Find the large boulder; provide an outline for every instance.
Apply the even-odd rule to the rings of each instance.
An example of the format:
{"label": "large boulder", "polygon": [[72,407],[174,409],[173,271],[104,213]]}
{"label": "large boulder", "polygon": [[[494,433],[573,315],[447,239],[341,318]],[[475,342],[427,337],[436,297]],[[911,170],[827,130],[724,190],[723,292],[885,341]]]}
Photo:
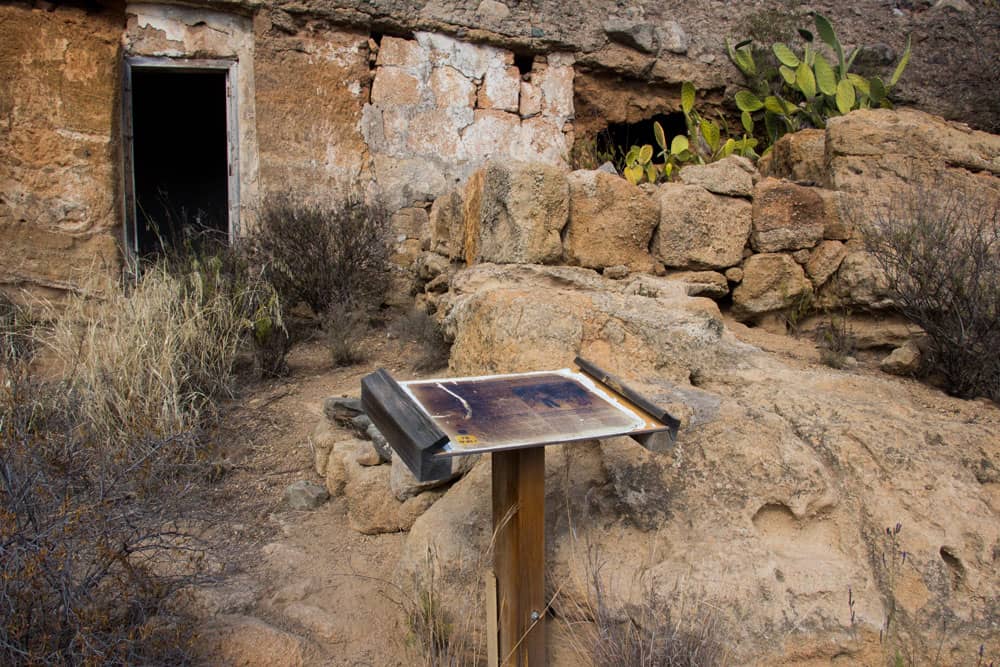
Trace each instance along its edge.
{"label": "large boulder", "polygon": [[828,308],[855,307],[875,310],[889,308],[893,305],[889,292],[887,276],[872,255],[859,247],[848,243],[845,247],[846,252],[837,270],[819,293],[818,306]]}
{"label": "large boulder", "polygon": [[733,315],[740,320],[753,320],[765,314],[796,306],[800,301],[811,297],[813,289],[801,266],[789,255],[777,253],[766,253],[750,256],[743,265],[743,279],[733,292]]}
{"label": "large boulder", "polygon": [[769,178],[759,182],[754,192],[752,215],[753,221],[751,240],[754,250],[763,253],[811,248],[823,239],[827,221],[827,204],[817,190],[785,181]]}
{"label": "large boulder", "polygon": [[656,202],[640,189],[620,177],[597,170],[572,172],[569,176],[569,221],[565,231],[564,242],[566,257],[570,263],[597,269],[612,266],[624,265],[635,271],[651,271],[655,262],[648,251],[650,240],[659,220],[659,209]]}
{"label": "large boulder", "polygon": [[564,267],[478,265],[457,274],[445,303],[445,326],[454,336],[449,368],[456,374],[502,373],[569,366],[578,353],[609,371],[628,374],[637,369],[656,368],[661,375],[685,381],[693,374],[707,374],[718,364],[733,363],[741,346],[725,331],[717,305],[708,299],[688,298],[686,283],[640,274],[621,280],[608,280],[587,269]]}
{"label": "large boulder", "polygon": [[856,194],[855,216],[867,216],[872,210],[886,205],[909,185],[930,183],[943,190],[958,190],[975,192],[992,191],[1000,199],[1000,136],[973,130],[964,125],[947,121],[939,117],[911,109],[885,110],[857,110],[842,117],[830,119],[826,131],[826,156],[829,166],[830,187]]}
{"label": "large boulder", "polygon": [[567,222],[569,209],[569,190],[565,174],[561,169],[541,164],[510,162],[492,162],[470,177],[464,192],[464,258],[469,265],[475,262],[515,263],[554,263],[562,258],[561,233]]}
{"label": "large boulder", "polygon": [[[448,318],[456,337],[455,372],[472,373],[548,368],[567,364],[574,353],[591,356],[638,383],[682,416],[681,434],[673,452],[653,455],[626,438],[546,448],[546,553],[555,612],[567,616],[587,604],[588,584],[601,575],[607,614],[628,620],[644,585],[660,595],[715,609],[734,663],[779,664],[789,645],[826,664],[837,658],[867,664],[880,660],[879,634],[890,614],[900,637],[926,637],[926,629],[948,623],[940,654],[957,663],[995,636],[995,604],[1000,588],[995,562],[1000,543],[1000,443],[995,436],[1000,410],[982,403],[947,398],[928,388],[901,386],[889,376],[791,368],[715,328],[714,306],[703,299],[685,297],[670,281],[644,276],[632,281],[608,281],[582,269],[480,266],[459,274]],[[433,551],[445,606],[461,616],[476,611],[468,606],[490,556],[490,464],[485,458],[414,523],[403,550],[398,576],[409,582]],[[939,643],[907,642],[916,662],[934,662]],[[927,419],[929,402],[937,406],[934,419]]]}
{"label": "large boulder", "polygon": [[751,204],[745,200],[713,194],[701,186],[667,183],[659,187],[660,225],[652,241],[653,254],[668,267],[690,269],[723,269],[739,264],[751,228]]}

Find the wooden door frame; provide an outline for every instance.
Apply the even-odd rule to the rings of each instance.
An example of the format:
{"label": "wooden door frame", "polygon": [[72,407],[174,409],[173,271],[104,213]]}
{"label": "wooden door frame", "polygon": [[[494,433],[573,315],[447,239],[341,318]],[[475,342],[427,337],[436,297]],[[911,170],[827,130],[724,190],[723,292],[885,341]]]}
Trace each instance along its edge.
{"label": "wooden door frame", "polygon": [[127,255],[133,257],[138,255],[138,217],[136,205],[132,83],[133,70],[167,69],[184,72],[222,71],[226,73],[227,128],[227,152],[228,174],[227,187],[228,207],[228,240],[230,244],[240,233],[240,211],[239,124],[237,87],[238,61],[234,59],[205,59],[166,57],[130,56],[124,58],[122,90],[122,146],[124,183],[123,194],[123,239]]}

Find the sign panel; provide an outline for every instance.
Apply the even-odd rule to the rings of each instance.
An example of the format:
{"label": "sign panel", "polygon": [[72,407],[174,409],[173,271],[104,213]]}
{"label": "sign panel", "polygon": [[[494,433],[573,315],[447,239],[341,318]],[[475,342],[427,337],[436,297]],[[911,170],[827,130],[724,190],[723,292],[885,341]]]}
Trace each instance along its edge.
{"label": "sign panel", "polygon": [[632,435],[664,430],[666,426],[618,396],[614,396],[584,374],[563,369],[554,371],[463,378],[410,381],[399,383],[403,390],[450,439],[439,455],[486,452],[624,435]]}

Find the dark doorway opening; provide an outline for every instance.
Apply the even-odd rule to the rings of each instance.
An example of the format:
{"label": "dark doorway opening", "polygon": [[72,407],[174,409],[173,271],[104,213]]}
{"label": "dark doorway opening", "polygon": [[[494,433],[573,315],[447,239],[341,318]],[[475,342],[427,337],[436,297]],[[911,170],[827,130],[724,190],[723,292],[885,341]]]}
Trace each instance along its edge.
{"label": "dark doorway opening", "polygon": [[228,110],[226,70],[187,70],[134,67],[131,73],[131,94],[135,213],[135,248],[141,256],[189,246],[200,246],[207,240],[227,242],[229,232],[229,174],[227,122]]}
{"label": "dark doorway opening", "polygon": [[630,147],[648,144],[654,147],[655,153],[659,153],[660,149],[655,140],[653,122],[659,122],[663,129],[668,144],[673,137],[679,134],[686,134],[686,126],[684,113],[678,112],[669,114],[658,114],[636,123],[612,123],[598,133],[596,140],[596,147],[599,155],[613,155],[616,161],[623,160]]}

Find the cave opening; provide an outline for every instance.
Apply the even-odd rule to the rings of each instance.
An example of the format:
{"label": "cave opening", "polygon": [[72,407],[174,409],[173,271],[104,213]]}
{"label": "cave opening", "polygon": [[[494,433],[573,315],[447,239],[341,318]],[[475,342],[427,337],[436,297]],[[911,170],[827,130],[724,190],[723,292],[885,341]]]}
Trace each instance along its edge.
{"label": "cave opening", "polygon": [[663,129],[668,144],[673,137],[680,134],[686,134],[686,124],[683,112],[658,114],[634,123],[610,123],[596,134],[596,154],[611,160],[618,167],[631,146],[652,145],[657,155],[660,149],[655,140],[653,124],[658,121]]}

